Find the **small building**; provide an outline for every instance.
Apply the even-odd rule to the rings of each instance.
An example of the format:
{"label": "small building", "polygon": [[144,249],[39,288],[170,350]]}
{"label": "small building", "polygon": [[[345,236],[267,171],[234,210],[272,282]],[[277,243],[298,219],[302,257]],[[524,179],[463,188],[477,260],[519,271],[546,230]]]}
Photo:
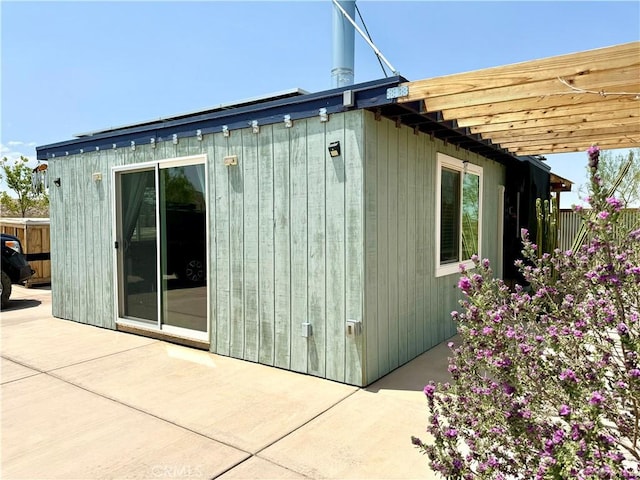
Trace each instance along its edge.
{"label": "small building", "polygon": [[71,140],[36,148],[38,158],[49,163],[53,314],[57,317],[206,348],[211,352],[360,386],[367,385],[456,333],[449,312],[459,307],[458,267],[474,254],[490,259],[498,275],[514,275],[509,267],[520,251],[519,228],[535,226],[535,197],[549,198],[549,168],[534,157],[519,157],[422,108],[422,102],[398,102],[396,97],[405,78],[395,77],[311,94],[298,90],[196,112],[80,135]]}

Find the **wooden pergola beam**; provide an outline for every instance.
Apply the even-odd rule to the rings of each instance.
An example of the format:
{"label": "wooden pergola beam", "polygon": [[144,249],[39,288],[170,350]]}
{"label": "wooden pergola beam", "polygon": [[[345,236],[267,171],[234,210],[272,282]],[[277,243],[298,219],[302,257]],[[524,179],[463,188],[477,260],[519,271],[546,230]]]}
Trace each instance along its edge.
{"label": "wooden pergola beam", "polygon": [[574,88],[581,90],[585,96],[596,96],[604,94],[609,95],[624,93],[636,93],[631,90],[640,76],[640,58],[638,63],[624,68],[575,75],[561,79],[554,77],[547,80],[511,86],[486,89],[435,97],[429,97],[425,99],[427,111],[431,112],[472,105],[480,105],[497,102],[508,102],[546,96],[566,95],[574,92]]}
{"label": "wooden pergola beam", "polygon": [[[541,155],[557,153],[563,153],[585,151],[591,146],[591,143],[567,144],[563,141],[558,143],[548,143],[543,146],[533,147],[529,146],[515,147],[508,149],[511,153],[518,155]],[[637,142],[621,143],[615,142],[611,143],[599,143],[600,148],[607,149],[632,148],[639,146]]]}
{"label": "wooden pergola beam", "polygon": [[556,149],[560,146],[583,148],[587,148],[595,144],[599,145],[602,148],[636,148],[639,144],[636,139],[624,137],[609,138],[605,139],[600,138],[596,141],[592,138],[584,137],[569,140],[565,140],[538,142],[514,142],[507,145],[500,144],[501,147],[511,151],[516,149],[520,151],[530,149],[538,152],[542,149],[548,148],[552,149]]}
{"label": "wooden pergola beam", "polygon": [[[595,144],[603,146],[606,145],[610,146],[616,144],[614,145],[624,144],[628,142],[634,142],[634,139],[622,136],[614,137],[601,137],[600,139],[590,136],[581,136],[577,137],[564,137],[554,143],[562,143],[568,146],[581,145],[585,145],[589,146]],[[550,143],[547,137],[541,137],[540,138],[526,141],[509,141],[501,142],[500,146],[507,149],[511,149],[515,147],[540,147]]]}
{"label": "wooden pergola beam", "polygon": [[421,100],[426,113],[439,112],[445,121],[454,121],[458,126],[519,154],[539,154],[578,150],[597,141],[603,148],[623,148],[640,145],[640,41],[600,49],[482,70],[406,83],[408,95],[397,99],[398,103]]}
{"label": "wooden pergola beam", "polygon": [[547,80],[551,78],[570,76],[583,76],[639,63],[638,52],[640,42],[632,42],[625,44],[592,50],[503,66],[405,83],[403,86],[409,87],[409,96],[398,98],[398,102],[409,102],[423,99],[462,93],[481,92],[502,87],[517,86]]}
{"label": "wooden pergola beam", "polygon": [[578,130],[574,130],[555,132],[546,132],[543,134],[535,134],[525,130],[518,134],[518,132],[496,132],[486,137],[496,143],[503,144],[516,142],[523,143],[532,142],[544,139],[549,142],[555,142],[580,138],[592,138],[591,143],[596,143],[602,139],[624,137],[632,137],[637,133],[635,127],[631,126],[627,128],[614,127],[597,129]]}
{"label": "wooden pergola beam", "polygon": [[516,122],[505,124],[492,124],[470,127],[471,132],[475,134],[480,133],[500,132],[530,129],[538,134],[543,134],[545,130],[549,133],[563,131],[605,128],[612,127],[624,127],[631,126],[633,131],[640,133],[640,123],[639,118],[640,112],[634,111],[630,114],[622,116],[604,114],[600,116],[595,115],[585,116],[578,116],[550,119],[538,119]]}
{"label": "wooden pergola beam", "polygon": [[[447,109],[442,111],[444,120],[456,120],[473,117],[482,117],[486,118],[495,115],[532,111],[539,111],[560,108],[593,106],[594,110],[605,105],[618,104],[622,107],[636,105],[640,108],[640,101],[632,96],[604,96],[598,95],[586,97],[582,94],[577,94],[537,97],[521,101],[488,103],[486,104]],[[633,86],[633,91],[640,92],[640,81]]]}
{"label": "wooden pergola beam", "polygon": [[467,127],[491,124],[501,124],[521,121],[543,119],[552,119],[556,118],[565,119],[572,116],[586,115],[597,115],[614,112],[621,112],[627,110],[632,113],[640,111],[640,102],[613,102],[591,103],[574,106],[560,106],[543,109],[531,109],[514,112],[510,112],[488,115],[482,115],[463,118],[458,118],[457,123],[459,127]]}

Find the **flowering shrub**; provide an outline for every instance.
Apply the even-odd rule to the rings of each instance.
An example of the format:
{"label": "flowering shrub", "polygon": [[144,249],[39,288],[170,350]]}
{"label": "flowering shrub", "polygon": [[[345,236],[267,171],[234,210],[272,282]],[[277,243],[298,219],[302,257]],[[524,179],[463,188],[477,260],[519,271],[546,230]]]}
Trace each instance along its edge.
{"label": "flowering shrub", "polygon": [[475,258],[473,272],[463,273],[458,285],[464,294],[461,313],[453,312],[452,317],[458,322],[459,344],[453,346],[448,368],[453,380],[450,384],[430,384],[425,387],[430,413],[427,431],[433,437],[425,441],[413,437],[412,442],[428,455],[431,468],[449,479],[637,479],[640,460],[640,348],[638,340],[640,329],[640,228],[621,238],[612,232],[622,204],[616,198],[607,198],[597,173],[599,149],[589,149],[591,172],[591,206],[594,213],[581,212],[589,230],[589,241],[578,251],[557,251],[537,257],[537,248],[523,231],[524,260],[517,265],[531,288],[526,290],[517,285],[512,292],[501,280],[493,278],[489,262]]}

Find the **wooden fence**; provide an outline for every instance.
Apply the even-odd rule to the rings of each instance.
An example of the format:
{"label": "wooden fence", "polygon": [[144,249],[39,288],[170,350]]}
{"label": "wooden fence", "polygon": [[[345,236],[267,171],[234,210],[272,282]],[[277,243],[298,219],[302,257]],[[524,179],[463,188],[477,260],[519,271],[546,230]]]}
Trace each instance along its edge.
{"label": "wooden fence", "polygon": [[2,218],[0,221],[0,232],[16,236],[21,243],[28,262],[36,273],[24,284],[28,287],[39,284],[46,284],[51,282],[50,238],[50,222],[48,218]]}
{"label": "wooden fence", "polygon": [[[579,231],[582,224],[582,220],[580,216],[569,209],[561,209],[559,213],[559,230],[558,247],[562,250],[567,250],[571,248],[574,240]],[[633,228],[640,228],[640,208],[623,209],[619,218],[619,225],[623,231],[627,231]]]}

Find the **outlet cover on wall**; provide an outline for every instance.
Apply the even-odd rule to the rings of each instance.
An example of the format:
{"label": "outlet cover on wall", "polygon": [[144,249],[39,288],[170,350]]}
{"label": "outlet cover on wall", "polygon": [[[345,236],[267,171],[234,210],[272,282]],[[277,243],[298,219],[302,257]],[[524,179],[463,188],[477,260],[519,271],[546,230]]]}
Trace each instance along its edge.
{"label": "outlet cover on wall", "polygon": [[310,337],[312,334],[312,327],[311,323],[302,323],[302,327],[301,334],[302,332],[302,337]]}

